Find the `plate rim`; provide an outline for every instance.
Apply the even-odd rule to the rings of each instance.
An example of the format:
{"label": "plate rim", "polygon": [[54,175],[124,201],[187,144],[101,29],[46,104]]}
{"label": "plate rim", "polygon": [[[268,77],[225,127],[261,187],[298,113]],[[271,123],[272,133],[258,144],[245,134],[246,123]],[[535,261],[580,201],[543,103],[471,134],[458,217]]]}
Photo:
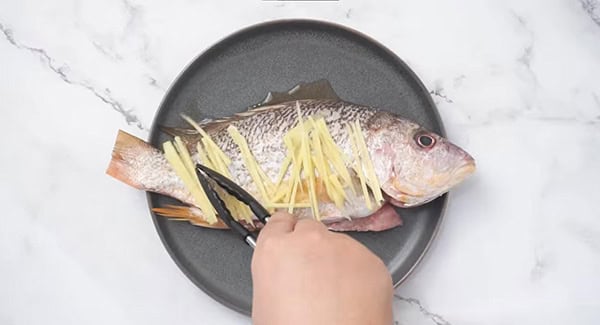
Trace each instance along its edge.
{"label": "plate rim", "polygon": [[[434,108],[433,114],[440,127],[440,135],[446,137],[446,130],[438,109],[429,92],[419,77],[408,64],[386,46],[370,36],[351,27],[327,20],[300,18],[286,18],[265,21],[248,25],[225,35],[201,51],[190,60],[175,77],[166,90],[157,108],[147,137],[147,141],[151,140],[159,130],[157,120],[163,111],[173,89],[182,82],[192,66],[220,44],[254,30],[281,25],[287,25],[326,26],[332,29],[337,29],[361,38],[374,45],[392,58],[405,70],[425,96],[427,103]],[[158,234],[162,244],[171,259],[188,279],[210,297],[224,306],[246,316],[251,316],[251,313],[224,299],[211,291],[202,283],[193,277],[176,255],[158,223],[159,217],[152,210],[152,196],[156,194],[146,191],[146,199],[155,230]],[[443,199],[439,218],[428,241],[417,259],[405,274],[398,281],[393,283],[394,289],[401,285],[419,266],[430,249],[434,241],[438,236],[441,226],[444,221],[450,193],[446,193],[435,200]]]}

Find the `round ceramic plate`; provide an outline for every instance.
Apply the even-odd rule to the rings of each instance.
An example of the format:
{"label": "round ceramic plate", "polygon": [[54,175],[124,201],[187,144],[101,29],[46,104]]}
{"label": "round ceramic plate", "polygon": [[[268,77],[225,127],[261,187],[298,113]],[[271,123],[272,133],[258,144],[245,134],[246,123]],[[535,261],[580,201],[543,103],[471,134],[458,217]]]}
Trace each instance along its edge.
{"label": "round ceramic plate", "polygon": [[[390,51],[372,39],[348,28],[323,22],[302,20],[286,20],[266,23],[247,28],[224,39],[194,59],[175,81],[167,93],[157,113],[149,141],[158,148],[168,137],[160,132],[159,126],[186,126],[179,113],[185,113],[196,119],[229,116],[261,101],[269,91],[287,91],[298,83],[327,79],[342,100],[385,109],[417,122],[431,130],[443,135],[442,122],[427,90],[408,66]],[[251,312],[252,290],[250,267],[252,250],[230,231],[206,229],[183,222],[173,221],[152,214],[157,230],[169,254],[191,281],[215,299],[235,310],[247,314]],[[405,279],[423,256],[434,236],[443,213],[446,195],[422,207],[399,210],[404,220],[404,226],[378,233],[348,233],[353,237],[363,243],[383,260],[393,276],[396,286]],[[161,195],[148,194],[150,208],[178,203]]]}

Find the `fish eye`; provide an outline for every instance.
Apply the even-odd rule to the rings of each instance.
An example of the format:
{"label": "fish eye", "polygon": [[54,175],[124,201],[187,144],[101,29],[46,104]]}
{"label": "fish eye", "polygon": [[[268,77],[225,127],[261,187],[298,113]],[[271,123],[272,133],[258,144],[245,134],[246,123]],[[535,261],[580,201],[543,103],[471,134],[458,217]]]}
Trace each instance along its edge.
{"label": "fish eye", "polygon": [[435,140],[431,135],[423,133],[420,133],[416,135],[415,139],[418,145],[423,148],[430,148],[434,146],[435,144]]}

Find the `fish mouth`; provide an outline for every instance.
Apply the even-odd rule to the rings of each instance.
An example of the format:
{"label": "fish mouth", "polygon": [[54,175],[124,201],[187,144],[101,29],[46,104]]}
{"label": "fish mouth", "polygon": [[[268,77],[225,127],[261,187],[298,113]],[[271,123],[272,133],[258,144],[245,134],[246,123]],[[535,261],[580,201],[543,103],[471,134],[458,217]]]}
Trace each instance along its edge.
{"label": "fish mouth", "polygon": [[419,193],[414,193],[411,191],[405,191],[403,187],[394,186],[394,183],[390,186],[386,187],[386,189],[382,189],[384,194],[384,198],[393,205],[399,207],[411,207],[419,204],[426,203],[422,201],[427,201],[425,198],[425,194]]}
{"label": "fish mouth", "polygon": [[465,163],[453,171],[450,178],[449,187],[451,187],[461,182],[476,171],[476,164],[473,158],[469,156]]}
{"label": "fish mouth", "polygon": [[476,171],[476,164],[474,159],[468,156],[463,164],[446,174],[445,178],[444,185],[439,186],[440,190],[429,193],[405,186],[404,186],[395,180],[388,182],[383,190],[388,201],[395,206],[405,208],[419,206],[427,203],[442,195],[456,185],[460,183]]}

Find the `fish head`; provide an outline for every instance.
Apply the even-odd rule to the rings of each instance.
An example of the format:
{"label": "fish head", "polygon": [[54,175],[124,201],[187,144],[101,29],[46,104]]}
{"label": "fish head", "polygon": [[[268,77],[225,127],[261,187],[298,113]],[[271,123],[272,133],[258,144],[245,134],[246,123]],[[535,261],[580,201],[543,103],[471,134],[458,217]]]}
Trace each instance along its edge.
{"label": "fish head", "polygon": [[443,137],[426,129],[415,123],[398,117],[386,112],[379,112],[367,122],[367,144],[375,170],[383,191],[394,205],[404,207],[417,206],[428,202],[447,192],[451,188],[460,183],[476,169],[474,159],[466,152]]}

